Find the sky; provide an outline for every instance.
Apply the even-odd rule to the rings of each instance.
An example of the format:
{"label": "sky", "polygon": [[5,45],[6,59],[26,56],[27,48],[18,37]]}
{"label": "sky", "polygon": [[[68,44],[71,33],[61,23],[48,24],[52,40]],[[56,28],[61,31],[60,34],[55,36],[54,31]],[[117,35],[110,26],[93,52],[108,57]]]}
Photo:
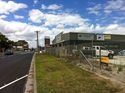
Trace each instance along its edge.
{"label": "sky", "polygon": [[125,0],[0,0],[0,32],[5,35],[11,40],[17,41],[20,40],[25,40],[29,42],[30,47],[36,47],[36,32],[34,31],[39,31],[39,42],[40,46],[44,46],[44,38],[45,36],[49,36],[51,40],[52,41],[56,35],[62,32],[66,33],[71,32],[78,32],[97,33],[118,34],[124,34],[125,36]]}

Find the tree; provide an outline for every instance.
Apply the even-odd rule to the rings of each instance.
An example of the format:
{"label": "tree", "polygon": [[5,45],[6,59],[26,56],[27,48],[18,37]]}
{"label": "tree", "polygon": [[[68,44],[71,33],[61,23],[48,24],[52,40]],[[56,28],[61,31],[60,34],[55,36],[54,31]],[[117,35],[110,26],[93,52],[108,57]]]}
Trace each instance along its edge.
{"label": "tree", "polygon": [[4,48],[8,46],[8,38],[4,35],[0,33],[0,48]]}
{"label": "tree", "polygon": [[20,41],[16,42],[17,47],[18,46],[22,46],[24,50],[30,49],[29,48],[29,46],[27,41],[23,40],[18,40]]}
{"label": "tree", "polygon": [[24,40],[18,40],[16,43],[17,45],[22,46],[26,44],[28,44],[28,42]]}
{"label": "tree", "polygon": [[12,48],[13,45],[15,45],[15,42],[10,40],[4,35],[0,33],[0,51],[1,51],[7,48]]}

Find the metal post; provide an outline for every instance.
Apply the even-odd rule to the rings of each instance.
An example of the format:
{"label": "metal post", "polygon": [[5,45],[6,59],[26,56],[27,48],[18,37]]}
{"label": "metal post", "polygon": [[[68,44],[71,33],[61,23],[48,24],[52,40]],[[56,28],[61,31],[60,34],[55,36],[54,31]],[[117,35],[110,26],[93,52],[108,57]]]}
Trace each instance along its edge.
{"label": "metal post", "polygon": [[100,70],[102,67],[101,56],[101,48],[100,46],[99,52],[99,56],[100,66]]}
{"label": "metal post", "polygon": [[93,50],[94,52],[93,47],[93,41],[94,37],[92,40],[92,59],[93,57]]}
{"label": "metal post", "polygon": [[36,42],[37,40],[37,51],[39,55],[39,41],[38,37],[39,31],[36,31],[37,38]]}
{"label": "metal post", "polygon": [[[91,46],[92,54],[92,64],[94,64],[94,51],[93,47],[94,43],[93,45],[94,41],[93,43],[94,39],[94,35],[93,33],[92,43],[91,41],[92,45],[91,44],[92,48]],[[93,65],[93,69],[94,71],[94,67]]]}

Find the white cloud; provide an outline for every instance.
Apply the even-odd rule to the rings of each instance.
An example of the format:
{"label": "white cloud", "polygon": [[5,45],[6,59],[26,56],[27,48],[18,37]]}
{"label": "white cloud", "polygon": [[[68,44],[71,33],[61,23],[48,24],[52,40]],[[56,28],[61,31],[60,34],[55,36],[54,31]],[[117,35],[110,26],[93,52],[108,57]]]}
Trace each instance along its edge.
{"label": "white cloud", "polygon": [[92,14],[98,15],[101,8],[101,4],[97,4],[96,6],[87,8],[87,9],[91,15]]}
{"label": "white cloud", "polygon": [[81,26],[86,25],[87,21],[86,23],[87,20],[80,17],[78,14],[73,14],[63,13],[61,14],[57,15],[59,14],[55,15],[57,14],[45,14],[45,18],[46,22],[45,20],[45,26],[58,25],[59,24],[72,26],[76,25]]}
{"label": "white cloud", "polygon": [[[48,28],[39,26],[32,25],[20,22],[12,21],[6,21],[2,19],[0,19],[0,24],[1,22],[0,27],[0,32],[2,32],[4,34],[10,39],[15,41],[25,39],[23,40],[27,40],[30,44],[30,47],[35,47],[36,45],[36,43],[31,43],[34,42],[35,42],[36,38],[36,33],[34,32],[38,30],[39,32],[40,30],[39,36],[40,34],[39,38],[40,36],[39,41],[40,39],[40,45],[43,45],[45,35],[53,37],[55,36],[53,35],[52,31],[48,30]],[[42,35],[42,39],[41,37]]]}
{"label": "white cloud", "polygon": [[[56,27],[52,27],[51,32],[52,33],[55,35],[56,34],[62,31],[67,32],[75,31],[76,32],[90,32],[92,31],[92,27],[89,26],[91,25],[87,22],[88,20],[83,18],[79,15],[77,14],[63,13],[57,14],[53,14],[43,13],[42,11],[38,10],[32,10],[29,12],[33,11],[29,16],[31,17],[29,18],[33,20],[30,20],[34,22],[38,22],[40,23],[43,19],[44,21],[44,22],[43,26],[47,27],[50,26],[54,26]],[[68,27],[64,28],[66,27],[64,26],[69,26],[69,29]],[[35,13],[36,15],[36,16],[34,15]],[[44,17],[41,17],[42,16]]]}
{"label": "white cloud", "polygon": [[3,19],[7,17],[6,15],[0,15],[0,19]]}
{"label": "white cloud", "polygon": [[117,24],[112,24],[108,26],[107,25],[107,30],[114,30],[118,28],[120,26]]}
{"label": "white cloud", "polygon": [[[40,26],[36,26],[20,22],[12,21],[6,21],[2,19],[0,19],[0,32],[1,30],[3,34],[7,35],[9,39],[16,41],[20,39],[24,39],[28,41],[30,43],[30,47],[35,47],[36,45],[35,41],[36,37],[36,33],[35,32],[36,30],[40,31],[39,37],[40,43],[40,45],[44,45],[44,37],[46,36],[50,36],[51,38],[51,42],[54,39],[55,35],[56,35],[62,31],[67,32],[74,31],[74,29],[73,28],[67,29],[69,28],[64,28],[64,25],[62,24],[57,24],[57,26],[56,27],[51,29],[50,31],[48,28],[49,27]],[[87,27],[88,30],[88,28],[89,27],[85,26],[84,26],[83,29],[80,30],[79,28],[75,29],[78,31],[85,30],[87,29],[85,27]],[[84,24],[81,24],[82,27]],[[74,17],[72,18],[70,19],[74,19]],[[77,19],[78,17],[78,16],[76,17]],[[70,20],[69,23],[71,22]],[[32,43],[33,42],[35,43]]]}
{"label": "white cloud", "polygon": [[55,27],[58,29],[62,29],[63,30],[64,29],[64,25],[63,24],[59,24]]}
{"label": "white cloud", "polygon": [[101,25],[94,26],[96,27],[92,30],[95,31],[96,33],[100,33],[113,34],[124,34],[125,36],[125,25],[121,24],[110,24],[106,26],[99,26]]}
{"label": "white cloud", "polygon": [[62,20],[63,22],[61,15],[48,14],[45,14],[45,18],[46,20],[45,25],[47,26],[52,25],[56,25],[60,23]]}
{"label": "white cloud", "polygon": [[37,9],[34,9],[30,11],[29,14],[29,20],[30,20],[35,23],[40,23],[44,17],[44,15],[41,11]]}
{"label": "white cloud", "polygon": [[76,14],[63,13],[59,14],[52,14],[44,13],[41,11],[37,9],[34,9],[30,11],[29,14],[29,18],[32,22],[37,23],[41,23],[43,20],[45,24],[43,25],[46,26],[51,26],[60,24],[65,25],[70,25],[71,26],[77,25],[81,26],[79,25],[84,25],[88,22],[85,21],[89,21],[87,19],[83,19],[80,15]]}
{"label": "white cloud", "polygon": [[[100,33],[101,32],[106,33],[121,34],[125,34],[125,25],[115,24],[111,24],[107,26],[103,26],[97,25],[95,26],[89,23],[87,19],[83,18],[78,14],[69,13],[65,12],[59,13],[44,13],[44,12],[37,9],[31,9],[33,10],[29,11],[29,20],[35,23],[41,23],[41,26],[30,25],[30,24],[20,22],[12,21],[6,21],[1,18],[5,18],[7,16],[3,15],[0,19],[0,31],[2,31],[2,33],[8,36],[11,40],[15,40],[24,39],[30,42],[30,47],[35,47],[36,43],[35,44],[36,35],[35,31],[38,30],[40,31],[39,37],[40,43],[40,45],[43,45],[44,41],[44,37],[46,36],[50,36],[52,41],[53,37],[62,31],[67,32],[75,31],[73,32],[96,32]],[[99,13],[98,10],[102,9],[99,4],[98,6],[94,8],[94,9],[90,8],[87,10],[93,11],[95,10],[95,12],[90,12],[93,13],[97,14]],[[61,8],[53,8],[49,6],[42,5],[42,8],[45,9],[49,9],[54,10],[59,9]],[[9,13],[11,9],[9,9],[5,11],[7,12],[2,12],[5,14]],[[22,16],[14,15],[16,19],[17,18],[23,18]],[[50,31],[49,26],[55,26],[51,28],[51,30]],[[72,27],[67,27],[65,26],[70,26]],[[13,12],[15,11],[17,10],[13,10]],[[4,2],[7,3],[9,2]]]}
{"label": "white cloud", "polygon": [[0,0],[0,14],[9,14],[10,12],[14,12],[20,9],[26,8],[29,7],[25,4],[21,3],[16,3],[13,1],[7,1],[9,2]]}
{"label": "white cloud", "polygon": [[60,5],[53,4],[49,6],[48,5],[48,9],[53,10],[57,10],[63,7]]}
{"label": "white cloud", "polygon": [[38,3],[38,0],[34,0],[33,3],[36,4]]}
{"label": "white cloud", "polygon": [[45,6],[43,3],[41,7],[44,11],[45,9],[52,10],[57,10],[62,8],[62,5],[53,4],[48,6]]}
{"label": "white cloud", "polygon": [[[118,26],[115,30],[114,28],[109,30],[110,29],[105,30],[105,32],[103,33],[116,34],[120,34],[125,35],[125,24],[124,26],[120,25],[118,25]],[[113,25],[113,24],[112,23],[112,25]]]}
{"label": "white cloud", "polygon": [[[89,24],[89,23],[78,21],[81,23],[79,23],[80,25],[74,28],[65,28],[65,25],[63,24],[56,24],[58,25],[50,30],[49,31],[48,27],[41,26],[37,26],[24,23],[20,22],[12,21],[6,21],[2,19],[0,19],[0,30],[3,34],[7,35],[9,39],[16,41],[20,39],[23,39],[28,41],[30,45],[30,47],[36,47],[36,35],[35,31],[40,31],[39,36],[40,45],[44,46],[44,37],[46,36],[50,36],[51,40],[52,41],[55,36],[56,35],[61,32],[63,31],[64,32],[91,32],[89,33],[93,32],[102,33],[119,34],[125,34],[125,25],[115,24],[111,24],[107,26],[101,26],[99,25],[95,26]],[[82,20],[84,20],[83,18]]]}
{"label": "white cloud", "polygon": [[107,14],[109,14],[113,12],[118,12],[125,11],[125,0],[110,0],[105,3],[103,4],[97,4],[92,7],[87,8],[87,9],[90,14],[94,14],[97,15],[101,12],[103,12]]}
{"label": "white cloud", "polygon": [[114,23],[118,23],[122,21],[123,20],[125,20],[125,16],[120,16],[118,17],[113,17],[114,21]]}
{"label": "white cloud", "polygon": [[46,7],[43,3],[41,6],[41,9],[45,10],[46,8],[47,10],[47,5]]}
{"label": "white cloud", "polygon": [[23,19],[24,17],[25,16],[14,15],[14,18],[17,19]]}
{"label": "white cloud", "polygon": [[112,1],[108,1],[106,7],[105,5],[104,9],[106,13],[111,13],[113,11],[121,11],[119,10],[124,11],[125,11],[125,1],[123,0],[110,0]]}
{"label": "white cloud", "polygon": [[13,33],[15,33],[17,31],[22,31],[26,25],[27,24],[25,24],[18,22],[12,21],[8,22],[10,21],[5,21],[1,19],[0,20],[0,24],[1,22],[0,27],[0,31],[4,31],[2,32],[6,34]]}

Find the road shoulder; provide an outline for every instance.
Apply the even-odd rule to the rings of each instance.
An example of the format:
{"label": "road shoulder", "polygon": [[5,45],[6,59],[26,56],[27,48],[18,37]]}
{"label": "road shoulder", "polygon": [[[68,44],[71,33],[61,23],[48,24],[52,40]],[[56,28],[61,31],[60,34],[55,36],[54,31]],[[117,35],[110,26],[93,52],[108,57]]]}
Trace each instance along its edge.
{"label": "road shoulder", "polygon": [[35,67],[35,53],[34,53],[31,64],[28,77],[25,87],[25,92],[23,93],[37,93],[36,80]]}

